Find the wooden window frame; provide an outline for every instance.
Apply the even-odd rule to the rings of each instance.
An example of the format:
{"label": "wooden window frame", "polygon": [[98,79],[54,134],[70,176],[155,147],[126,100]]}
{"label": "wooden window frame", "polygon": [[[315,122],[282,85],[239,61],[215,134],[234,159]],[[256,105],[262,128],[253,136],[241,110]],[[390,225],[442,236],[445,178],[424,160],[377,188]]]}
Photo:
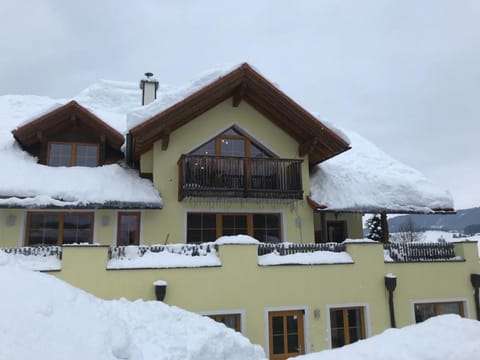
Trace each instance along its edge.
{"label": "wooden window frame", "polygon": [[[279,225],[279,242],[283,242],[282,225],[282,214],[277,212],[257,213],[225,212],[220,213],[213,213],[216,217],[215,221],[216,225],[215,232],[216,230],[216,240],[223,235],[223,231],[222,220],[223,216],[247,216],[247,235],[253,237],[254,233],[254,226],[253,217],[256,215],[273,215],[278,217]],[[189,231],[188,222],[188,214],[213,214],[208,212],[187,212],[185,230],[186,228],[185,241],[188,244],[188,229]],[[204,230],[202,228],[198,230]]]}
{"label": "wooden window frame", "polygon": [[76,153],[77,147],[78,145],[83,146],[95,146],[96,148],[96,165],[94,166],[99,166],[100,160],[100,145],[96,143],[73,142],[48,141],[47,152],[47,160],[46,162],[48,166],[52,166],[50,164],[51,145],[53,144],[66,145],[70,145],[71,147],[70,163],[69,167],[76,166],[80,166],[76,164],[77,158]]}
{"label": "wooden window frame", "polygon": [[465,317],[465,302],[461,300],[447,300],[445,301],[440,301],[418,302],[414,302],[413,305],[413,310],[414,322],[416,323],[420,323],[427,320],[429,318],[422,320],[424,321],[418,322],[416,320],[416,306],[432,306],[433,304],[434,310],[434,314],[432,317],[441,315],[444,313],[440,313],[440,307],[441,305],[450,304],[455,304],[459,305],[460,314],[458,314],[462,317]]}
{"label": "wooden window frame", "polygon": [[94,228],[95,216],[94,212],[74,211],[71,212],[63,211],[58,212],[54,211],[50,212],[44,211],[36,211],[32,212],[27,212],[27,217],[25,231],[24,242],[25,246],[44,246],[42,245],[29,245],[29,237],[31,218],[32,215],[57,215],[59,218],[58,227],[58,231],[57,244],[52,246],[63,246],[64,215],[90,215],[91,219],[90,233],[91,235],[88,243],[91,244],[93,243],[94,233]]}
{"label": "wooden window frame", "polygon": [[[301,309],[295,310],[276,310],[268,311],[268,324],[269,358],[271,360],[283,360],[296,355],[305,354],[306,347],[305,340],[305,310]],[[286,317],[289,316],[295,316],[295,314],[298,318],[297,326],[298,328],[298,342],[300,346],[300,352],[296,353],[288,353],[288,336],[286,322]],[[283,317],[283,327],[284,331],[283,335],[284,339],[285,351],[281,354],[273,354],[274,349],[273,338],[273,323],[272,318],[278,316]]]}
{"label": "wooden window frame", "polygon": [[235,328],[232,329],[240,333],[241,333],[242,326],[241,321],[242,321],[242,317],[240,313],[216,313],[214,314],[205,314],[204,316],[210,317],[212,319],[220,323],[222,323],[226,326],[222,320],[222,317],[234,317],[235,319]]}
{"label": "wooden window frame", "polygon": [[342,327],[344,335],[344,346],[351,344],[350,337],[350,333],[349,331],[351,327],[349,325],[348,310],[360,310],[360,322],[361,338],[357,340],[365,339],[367,336],[367,332],[365,318],[365,311],[366,311],[364,306],[341,306],[339,307],[333,307],[329,308],[329,322],[330,342],[331,348],[333,348],[332,333],[332,311],[343,311],[343,327]]}
{"label": "wooden window frame", "polygon": [[140,245],[141,219],[141,212],[135,211],[122,211],[117,213],[117,229],[116,246],[127,246],[125,245],[120,245],[119,243],[121,231],[121,220],[122,216],[136,216],[137,218],[137,237],[135,240],[135,244],[132,245]]}

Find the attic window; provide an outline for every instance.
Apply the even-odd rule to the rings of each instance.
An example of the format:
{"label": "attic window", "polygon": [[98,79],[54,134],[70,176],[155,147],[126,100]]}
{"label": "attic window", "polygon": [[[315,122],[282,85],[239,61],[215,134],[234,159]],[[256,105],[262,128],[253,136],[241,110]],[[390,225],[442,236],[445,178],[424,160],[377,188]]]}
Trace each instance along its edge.
{"label": "attic window", "polygon": [[68,143],[50,142],[48,145],[48,165],[57,167],[64,166],[79,166],[94,167],[98,165],[99,148],[98,144],[74,143]]}

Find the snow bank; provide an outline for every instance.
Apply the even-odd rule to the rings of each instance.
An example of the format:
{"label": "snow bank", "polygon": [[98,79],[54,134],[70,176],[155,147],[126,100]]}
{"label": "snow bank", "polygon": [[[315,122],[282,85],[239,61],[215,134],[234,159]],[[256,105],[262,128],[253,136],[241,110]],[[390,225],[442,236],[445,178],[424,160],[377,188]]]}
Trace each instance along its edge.
{"label": "snow bank", "polygon": [[126,300],[104,301],[71,286],[51,276],[24,270],[11,266],[0,266],[0,282],[2,286],[0,305],[2,309],[2,320],[0,324],[0,359],[19,360],[31,359],[40,360],[80,360],[91,359],[114,360],[122,359],[137,360],[202,360],[229,359],[236,360],[253,359],[265,359],[264,354],[260,346],[252,344],[240,334],[210,319],[158,302],[146,302],[139,300],[132,303]]}
{"label": "snow bank", "polygon": [[478,359],[480,352],[480,322],[474,320],[461,318],[457,315],[444,315],[431,318],[423,323],[409,326],[399,329],[389,329],[381,334],[338,349],[331,350],[290,358],[297,360],[349,360],[353,359],[374,360],[436,359],[449,360],[465,360]]}
{"label": "snow bank", "polygon": [[0,248],[0,266],[7,265],[7,264],[19,266],[23,268],[31,270],[44,271],[61,270],[61,247],[35,247],[33,248],[24,248],[4,249]]}
{"label": "snow bank", "polygon": [[260,242],[252,237],[251,237],[247,235],[236,235],[232,236],[223,236],[219,238],[215,241],[215,244],[219,245],[234,244],[256,244],[256,245],[260,244]]}
{"label": "snow bank", "polygon": [[352,149],[316,166],[311,173],[311,198],[318,203],[327,206],[328,210],[378,212],[382,211],[405,212],[411,211],[428,213],[435,209],[453,209],[453,201],[449,192],[440,188],[427,179],[418,171],[395,160],[368,141],[356,133],[344,130],[351,142]]}

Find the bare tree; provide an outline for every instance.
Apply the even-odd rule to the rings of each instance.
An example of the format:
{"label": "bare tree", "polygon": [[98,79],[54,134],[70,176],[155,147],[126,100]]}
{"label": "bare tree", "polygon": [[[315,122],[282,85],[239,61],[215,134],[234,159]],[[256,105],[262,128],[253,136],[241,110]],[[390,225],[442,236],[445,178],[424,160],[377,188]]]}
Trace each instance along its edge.
{"label": "bare tree", "polygon": [[413,221],[410,216],[407,216],[404,222],[399,226],[399,232],[395,234],[395,240],[398,242],[417,242],[423,239],[423,232],[418,229]]}

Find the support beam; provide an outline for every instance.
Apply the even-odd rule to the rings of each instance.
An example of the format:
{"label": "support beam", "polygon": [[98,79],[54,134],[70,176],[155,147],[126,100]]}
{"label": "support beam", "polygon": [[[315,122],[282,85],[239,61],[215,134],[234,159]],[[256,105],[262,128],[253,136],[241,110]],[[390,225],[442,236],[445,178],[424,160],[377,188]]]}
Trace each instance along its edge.
{"label": "support beam", "polygon": [[328,237],[327,231],[326,220],[326,216],[325,212],[323,212],[320,214],[321,224],[321,237],[322,237],[321,241],[325,243],[326,242],[328,242],[327,236]]}
{"label": "support beam", "polygon": [[37,131],[36,133],[36,137],[39,142],[43,142],[45,140],[43,134],[43,132],[41,131]]}
{"label": "support beam", "polygon": [[77,118],[76,114],[72,114],[70,117],[70,119],[73,125],[73,127],[77,128],[79,127],[78,116]]}
{"label": "support beam", "polygon": [[299,156],[302,157],[303,157],[313,152],[313,151],[315,147],[320,141],[318,137],[315,137],[299,145]]}
{"label": "support beam", "polygon": [[242,82],[239,86],[237,86],[233,92],[232,103],[233,107],[238,107],[240,103],[246,95],[247,87],[246,83]]}
{"label": "support beam", "polygon": [[387,214],[384,212],[382,212],[381,215],[381,220],[382,238],[382,242],[385,244],[387,244],[389,239],[389,231],[388,227]]}
{"label": "support beam", "polygon": [[163,133],[161,138],[162,144],[162,150],[165,151],[168,149],[169,141],[170,137],[170,133],[171,133],[170,129],[166,129]]}

